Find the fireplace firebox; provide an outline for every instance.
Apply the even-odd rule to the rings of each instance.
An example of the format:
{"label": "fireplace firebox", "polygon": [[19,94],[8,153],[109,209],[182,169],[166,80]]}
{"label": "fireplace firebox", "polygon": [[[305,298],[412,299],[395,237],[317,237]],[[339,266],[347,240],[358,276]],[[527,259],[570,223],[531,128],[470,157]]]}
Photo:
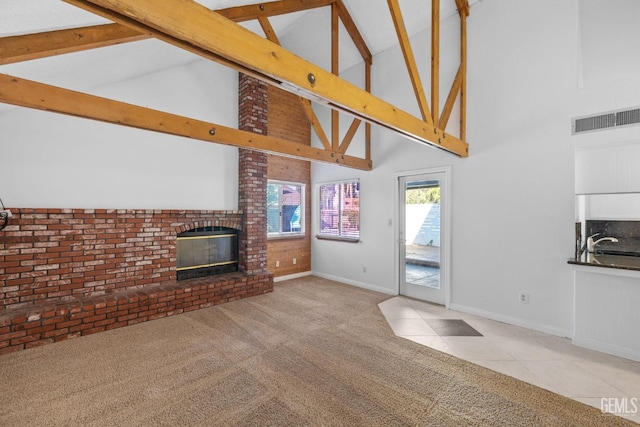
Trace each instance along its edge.
{"label": "fireplace firebox", "polygon": [[193,229],[177,235],[177,264],[176,268],[177,280],[182,280],[228,273],[238,271],[238,230],[226,227],[212,226]]}

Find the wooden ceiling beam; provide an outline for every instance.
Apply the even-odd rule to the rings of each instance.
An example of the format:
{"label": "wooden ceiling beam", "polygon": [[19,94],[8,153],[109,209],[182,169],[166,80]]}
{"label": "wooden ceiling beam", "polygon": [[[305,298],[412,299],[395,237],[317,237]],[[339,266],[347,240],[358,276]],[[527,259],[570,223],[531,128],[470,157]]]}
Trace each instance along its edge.
{"label": "wooden ceiling beam", "polygon": [[95,26],[61,30],[25,35],[4,37],[0,39],[0,65],[2,65],[80,51],[103,47],[146,39],[151,35],[141,33],[133,29],[117,24],[106,24]]}
{"label": "wooden ceiling beam", "polygon": [[387,127],[415,140],[444,149],[463,157],[468,156],[468,145],[463,141],[440,130],[431,123],[419,119],[382,100],[271,42],[260,37],[214,12],[191,0],[64,0],[70,3],[109,17],[115,16],[117,21],[126,25],[142,28],[160,38],[186,50],[200,50],[210,53],[212,58],[219,57],[240,71],[249,70],[260,79],[270,84],[279,84],[284,88],[305,97],[341,110],[355,117]]}
{"label": "wooden ceiling beam", "polygon": [[232,7],[215,11],[235,22],[241,22],[256,19],[260,17],[268,17],[286,14],[327,6],[335,2],[337,0],[282,0],[278,1],[268,2],[251,5]]}
{"label": "wooden ceiling beam", "polygon": [[[275,85],[283,83],[279,79],[204,48],[183,42],[176,43],[176,38],[163,32],[94,4],[87,8],[86,3],[99,3],[83,0],[68,2],[94,12],[101,9],[101,15],[111,19],[115,16],[118,23],[20,36],[0,38],[0,65],[133,41],[154,37],[175,44],[182,48]],[[461,64],[442,112],[443,117],[435,121],[434,136],[426,136],[428,126],[410,119],[409,129],[405,128],[406,115],[400,110],[400,119],[392,116],[391,123],[368,115],[367,104],[361,101],[358,105],[362,108],[354,110],[317,94],[308,88],[284,83],[288,90],[305,94],[307,98],[322,102],[332,108],[338,108],[366,121],[365,141],[367,157],[370,161],[371,122],[377,123],[402,133],[411,138],[440,147],[445,140],[445,149],[461,156],[467,156],[468,147],[464,141],[466,137],[466,18],[469,13],[468,0],[455,0],[461,19]],[[266,17],[330,5],[336,9],[342,22],[364,59],[367,83],[365,91],[370,92],[371,54],[342,0],[282,0],[266,3],[219,10],[218,14],[238,22],[245,20],[258,19],[269,39],[278,40]],[[454,101],[458,93],[460,94],[461,111],[460,124],[460,139],[444,133]],[[312,125],[327,151],[333,150],[308,100],[304,100],[302,104]],[[343,140],[339,150],[343,152],[349,146]],[[390,107],[392,112],[397,112],[382,101],[382,107]],[[266,32],[271,28],[272,37]],[[433,117],[428,114],[427,121]]]}
{"label": "wooden ceiling beam", "polygon": [[364,170],[371,170],[371,161],[347,155],[334,151],[323,150],[291,141],[239,130],[199,120],[121,102],[52,86],[7,75],[0,74],[0,101],[13,105],[90,119],[130,127],[147,130],[209,142],[244,148],[301,159],[326,162]]}
{"label": "wooden ceiling beam", "polygon": [[[0,65],[52,56],[146,39],[154,36],[118,23],[102,25],[0,38]],[[317,8],[330,5],[336,10],[365,61],[371,64],[372,56],[346,8],[341,3],[338,8],[334,7],[339,0],[283,0],[274,2],[221,9],[215,12],[235,22],[257,19],[267,38],[275,43],[281,44],[267,17]],[[331,145],[308,100],[300,98],[305,114],[325,149],[331,149]],[[208,56],[202,52],[196,52],[201,55]],[[216,58],[217,62],[221,62],[221,58]],[[222,62],[228,66],[232,64]]]}
{"label": "wooden ceiling beam", "polygon": [[[114,45],[147,39],[153,35],[117,23],[59,30],[0,38],[0,66],[13,63]],[[215,10],[221,15],[235,22],[242,22],[255,19],[264,19],[268,17],[322,7],[333,3],[337,0],[281,0],[273,2]]]}

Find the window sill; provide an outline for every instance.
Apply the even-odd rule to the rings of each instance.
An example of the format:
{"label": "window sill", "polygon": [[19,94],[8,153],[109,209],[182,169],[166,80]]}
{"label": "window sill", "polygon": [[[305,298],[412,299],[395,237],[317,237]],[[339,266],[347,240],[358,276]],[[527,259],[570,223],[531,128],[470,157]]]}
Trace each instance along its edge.
{"label": "window sill", "polygon": [[289,240],[302,239],[306,238],[306,234],[293,234],[289,235],[278,235],[268,236],[267,239],[268,241],[285,240]]}
{"label": "window sill", "polygon": [[354,238],[335,236],[320,235],[316,235],[315,237],[320,240],[328,240],[344,242],[349,243],[359,243],[361,239],[357,238]]}

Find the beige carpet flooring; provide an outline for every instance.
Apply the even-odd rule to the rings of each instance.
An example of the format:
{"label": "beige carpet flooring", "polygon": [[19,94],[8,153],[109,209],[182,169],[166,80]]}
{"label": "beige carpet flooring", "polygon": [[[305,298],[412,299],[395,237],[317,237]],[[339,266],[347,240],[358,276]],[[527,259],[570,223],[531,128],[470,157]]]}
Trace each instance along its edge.
{"label": "beige carpet flooring", "polygon": [[273,293],[64,342],[0,356],[0,426],[289,426],[463,426],[613,426],[633,423],[525,383],[394,336],[376,305],[388,296],[312,277],[277,284]]}

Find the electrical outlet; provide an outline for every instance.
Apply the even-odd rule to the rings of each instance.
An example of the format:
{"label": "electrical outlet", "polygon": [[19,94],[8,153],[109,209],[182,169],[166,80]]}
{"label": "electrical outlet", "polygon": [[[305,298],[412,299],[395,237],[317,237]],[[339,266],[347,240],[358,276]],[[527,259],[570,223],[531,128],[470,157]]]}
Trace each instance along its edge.
{"label": "electrical outlet", "polygon": [[278,267],[280,266],[280,261],[276,261],[275,266]]}
{"label": "electrical outlet", "polygon": [[529,294],[525,293],[520,293],[519,296],[519,302],[522,304],[529,304]]}
{"label": "electrical outlet", "polygon": [[12,218],[11,217],[13,216],[11,211],[7,209],[5,210],[0,210],[0,217]]}
{"label": "electrical outlet", "polygon": [[367,273],[367,267],[365,266],[362,267],[362,272],[365,273]]}
{"label": "electrical outlet", "polygon": [[293,258],[293,264],[294,266],[297,262],[297,259],[295,258]]}

